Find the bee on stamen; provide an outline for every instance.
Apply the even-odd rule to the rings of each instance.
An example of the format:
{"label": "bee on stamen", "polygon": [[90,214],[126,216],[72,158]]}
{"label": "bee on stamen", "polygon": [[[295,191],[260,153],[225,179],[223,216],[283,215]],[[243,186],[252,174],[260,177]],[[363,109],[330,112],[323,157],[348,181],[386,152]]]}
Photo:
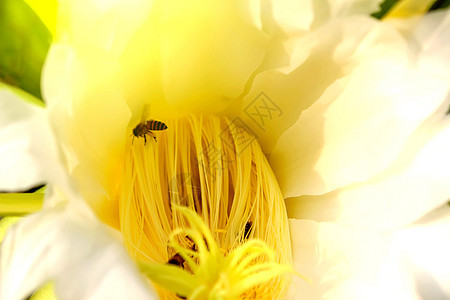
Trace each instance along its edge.
{"label": "bee on stamen", "polygon": [[157,140],[155,134],[151,131],[162,131],[167,129],[168,128],[166,124],[162,122],[154,120],[150,120],[139,123],[132,131],[133,139],[132,144],[134,141],[134,137],[138,137],[136,138],[143,137],[144,139],[144,146],[146,143],[146,137],[147,135],[152,136],[156,143]]}

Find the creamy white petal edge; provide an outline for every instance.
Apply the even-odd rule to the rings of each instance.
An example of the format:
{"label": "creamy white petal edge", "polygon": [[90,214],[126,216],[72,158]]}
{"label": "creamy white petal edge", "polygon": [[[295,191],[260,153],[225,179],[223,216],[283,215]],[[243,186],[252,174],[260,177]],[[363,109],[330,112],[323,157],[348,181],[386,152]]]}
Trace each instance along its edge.
{"label": "creamy white petal edge", "polygon": [[450,69],[445,68],[449,61],[436,53],[444,53],[450,44],[447,26],[434,26],[435,30],[431,30],[432,24],[449,25],[450,9],[445,12],[425,16],[417,28],[428,28],[428,33],[433,39],[406,39],[389,24],[371,24],[361,19],[358,23],[358,32],[368,27],[367,34],[364,39],[359,39],[354,30],[345,30],[345,22],[337,22],[329,31],[341,26],[341,33],[347,36],[341,40],[348,42],[339,45],[334,49],[333,59],[340,69],[342,77],[331,84],[315,102],[301,114],[297,122],[280,137],[272,153],[270,161],[285,197],[323,194],[350,183],[364,181],[384,170],[397,159],[420,126],[436,111],[442,111],[442,117],[446,114],[442,107],[448,104],[449,79]]}
{"label": "creamy white petal edge", "polygon": [[[41,184],[50,182],[64,191],[64,196],[69,199],[76,199],[78,196],[69,177],[48,119],[47,110],[23,99],[32,97],[24,92],[0,83],[0,161],[2,168],[0,168],[0,191],[8,191],[23,190]],[[46,201],[45,205],[50,205],[51,201]]]}
{"label": "creamy white petal edge", "polygon": [[326,0],[322,1],[308,0],[294,0],[274,1],[272,0],[273,12],[274,17],[278,24],[282,27],[285,32],[292,33],[313,30],[327,22],[334,19],[347,17],[355,14],[369,15],[379,10],[379,6],[382,0]]}
{"label": "creamy white petal edge", "polygon": [[410,143],[405,152],[401,154],[402,158],[394,164],[385,172],[363,183],[350,185],[320,196],[305,196],[286,200],[288,215],[297,219],[310,219],[320,221],[334,222],[350,226],[360,226],[369,228],[390,229],[410,224],[432,210],[448,201],[450,193],[450,161],[448,157],[450,150],[450,117],[446,121],[435,127],[424,127]]}
{"label": "creamy white petal edge", "polygon": [[440,219],[430,223],[413,226],[385,233],[352,227],[346,227],[330,223],[322,223],[305,220],[290,220],[290,225],[293,249],[293,261],[295,269],[309,278],[313,283],[308,283],[298,278],[294,279],[289,299],[344,299],[348,300],[367,299],[448,299],[450,295],[450,261],[448,255],[450,248],[450,208],[445,206],[445,213]]}
{"label": "creamy white petal edge", "polygon": [[48,209],[27,217],[11,228],[2,244],[1,253],[0,276],[0,299],[7,300],[22,299],[48,281],[54,281],[56,295],[61,299],[157,299],[156,292],[151,291],[150,286],[144,280],[133,265],[121,244],[105,226],[92,217],[82,213],[73,205],[69,205],[64,208]]}
{"label": "creamy white petal edge", "polygon": [[[0,83],[0,187],[0,191],[10,191],[26,189],[44,182],[45,176],[44,171],[40,162],[32,152],[34,147],[43,147],[47,144],[45,130],[48,130],[45,125],[45,114],[43,109],[35,105],[28,104],[24,102],[16,91],[4,84]],[[36,143],[39,139],[42,144]],[[32,133],[38,134],[37,136]]]}
{"label": "creamy white petal edge", "polygon": [[[1,246],[0,263],[0,300],[21,299],[50,280],[54,281],[57,295],[62,299],[124,299],[128,297],[135,299],[152,299],[156,293],[151,291],[150,287],[143,282],[118,239],[112,236],[107,226],[99,222],[93,215],[74,188],[60,157],[56,142],[49,124],[46,110],[23,101],[24,94],[4,86],[0,89],[1,137],[2,164],[0,181],[2,190],[23,189],[39,183],[51,183],[47,190],[43,211],[25,218],[10,230]],[[9,168],[2,168],[11,164]]]}

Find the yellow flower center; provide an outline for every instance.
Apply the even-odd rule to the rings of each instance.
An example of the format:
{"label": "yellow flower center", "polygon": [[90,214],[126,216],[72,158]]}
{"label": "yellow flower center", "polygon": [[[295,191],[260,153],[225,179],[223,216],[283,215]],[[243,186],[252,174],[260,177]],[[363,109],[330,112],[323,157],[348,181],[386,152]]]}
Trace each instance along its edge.
{"label": "yellow flower center", "polygon": [[[168,128],[162,131],[153,131],[156,141],[151,134],[130,138],[127,147],[119,198],[119,214],[121,231],[130,254],[134,260],[150,263],[166,264],[170,261],[169,266],[194,277],[201,290],[180,293],[180,283],[169,291],[163,288],[164,284],[155,280],[160,286],[159,291],[162,299],[179,299],[177,293],[190,299],[210,297],[214,299],[232,299],[238,297],[245,299],[277,299],[284,295],[289,284],[290,276],[282,273],[287,271],[284,265],[291,263],[291,249],[287,218],[284,201],[273,173],[255,137],[247,132],[238,119],[231,121],[226,118],[210,116],[191,116],[184,118],[157,120],[166,124]],[[196,212],[205,228],[186,213],[183,207]],[[167,271],[166,277],[170,277],[171,271]]]}

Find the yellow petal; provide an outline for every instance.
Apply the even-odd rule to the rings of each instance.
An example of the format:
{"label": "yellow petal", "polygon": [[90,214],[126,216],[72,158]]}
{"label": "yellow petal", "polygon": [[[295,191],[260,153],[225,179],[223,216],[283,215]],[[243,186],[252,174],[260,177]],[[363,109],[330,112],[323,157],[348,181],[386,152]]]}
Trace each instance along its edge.
{"label": "yellow petal", "polygon": [[[99,50],[91,55],[78,54],[71,46],[64,44],[56,44],[51,47],[44,71],[44,95],[47,101],[55,131],[64,150],[69,170],[80,185],[84,197],[97,211],[104,211],[105,187],[114,186],[108,184],[118,180],[115,169],[118,161],[123,153],[125,143],[130,134],[127,130],[130,114],[122,95],[118,81],[120,70],[117,63],[111,58],[110,53]],[[115,219],[107,219],[106,222],[114,224]],[[105,212],[105,216],[113,215]]]}
{"label": "yellow petal", "polygon": [[152,116],[164,114],[172,116],[186,111],[207,112],[219,112],[243,92],[248,79],[261,62],[265,53],[264,47],[268,41],[266,35],[261,29],[261,21],[256,12],[261,7],[258,1],[218,1],[203,0],[187,4],[182,1],[171,2],[134,0],[136,1],[95,2],[91,1],[61,1],[58,32],[45,66],[43,83],[44,95],[52,113],[52,121],[68,158],[69,169],[81,184],[84,195],[98,211],[102,210],[106,183],[117,180],[115,169],[123,154],[124,145],[136,125],[144,115],[144,107],[148,106]]}
{"label": "yellow petal", "polygon": [[266,35],[250,22],[247,17],[252,7],[241,0],[223,1],[197,0],[187,2],[183,0],[170,1],[170,5],[163,5],[161,9],[160,22],[160,38],[163,87],[168,103],[173,105],[182,103],[184,109],[194,107],[205,112],[211,111],[216,112],[223,108],[242,93],[246,83],[263,59],[265,52],[264,48],[268,41]]}
{"label": "yellow petal", "polygon": [[[225,108],[243,92],[249,78],[263,60],[268,39],[267,35],[259,29],[261,21],[253,15],[260,9],[260,1],[221,1],[197,0],[193,2],[177,1],[159,1],[153,6],[151,15],[129,43],[121,59],[125,69],[125,82],[128,94],[134,96],[129,101],[133,113],[135,108],[134,104],[138,98],[140,103],[151,103],[153,112],[166,111],[172,107],[170,115],[178,114],[182,111],[208,113],[217,113]],[[166,102],[162,109],[158,107]],[[138,104],[137,111],[142,108]]]}

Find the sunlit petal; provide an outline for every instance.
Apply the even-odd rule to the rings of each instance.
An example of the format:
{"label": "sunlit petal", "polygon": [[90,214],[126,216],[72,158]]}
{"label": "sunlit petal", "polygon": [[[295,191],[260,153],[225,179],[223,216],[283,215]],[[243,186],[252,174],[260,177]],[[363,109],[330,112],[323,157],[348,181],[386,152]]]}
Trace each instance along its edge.
{"label": "sunlit petal", "polygon": [[[276,142],[283,133],[298,120],[300,114],[319,99],[332,83],[352,71],[355,67],[356,62],[367,58],[374,59],[386,52],[397,57],[399,43],[395,41],[395,34],[368,18],[360,17],[355,17],[332,22],[318,31],[299,39],[295,40],[288,64],[282,67],[265,71],[257,74],[248,93],[242,100],[240,117],[255,134],[266,153],[271,153]],[[362,53],[361,57],[347,60],[341,58],[358,54],[362,46],[366,52]],[[287,148],[283,145],[278,149],[299,153],[295,146]],[[284,170],[278,170],[281,166],[273,164],[276,173],[282,173],[289,176]],[[303,159],[296,156],[289,158],[289,161],[296,161],[304,163]],[[334,91],[331,97],[336,97],[343,88],[341,87]],[[394,45],[384,46],[376,43],[385,43],[394,41]],[[355,21],[359,24],[358,30],[354,30]],[[322,122],[321,118],[316,122]],[[296,140],[302,140],[299,136]]]}
{"label": "sunlit petal", "polygon": [[377,11],[382,0],[329,0],[323,1],[303,0],[299,1],[291,0],[287,0],[283,1],[271,1],[274,8],[274,15],[277,23],[281,25],[286,32],[293,33],[298,33],[304,31],[316,29],[332,19],[347,17],[351,15],[360,14],[368,15]]}
{"label": "sunlit petal", "polygon": [[450,228],[449,207],[445,216],[437,222],[408,228],[389,233],[383,233],[359,228],[345,227],[334,224],[302,220],[290,220],[295,268],[301,271],[313,281],[309,284],[296,277],[289,299],[296,299],[300,292],[303,299],[441,299],[447,299],[450,295],[448,284],[450,277],[448,261],[448,253],[450,245],[447,241]]}
{"label": "sunlit petal", "polygon": [[195,108],[204,112],[218,112],[242,93],[250,76],[257,68],[264,57],[265,52],[264,47],[268,41],[267,35],[256,26],[262,21],[256,20],[258,24],[253,24],[250,16],[254,15],[253,10],[258,10],[260,4],[255,1],[244,1],[240,0],[224,1],[197,0],[187,2],[183,0],[163,3],[159,19],[160,33],[162,81],[165,96],[169,104],[178,106],[181,101],[183,110]]}
{"label": "sunlit petal", "polygon": [[[385,169],[396,160],[408,140],[420,125],[432,114],[444,105],[449,88],[449,82],[444,70],[432,72],[415,65],[408,57],[413,55],[408,48],[408,42],[403,40],[399,34],[382,24],[373,28],[363,41],[352,47],[350,43],[340,45],[334,53],[334,59],[344,63],[341,69],[343,78],[335,82],[321,95],[320,99],[303,112],[296,124],[287,130],[279,140],[271,156],[271,161],[285,197],[325,193],[345,184],[365,180]],[[440,58],[425,57],[423,53],[417,53],[421,60],[434,61],[436,65]]]}
{"label": "sunlit petal", "polygon": [[[36,156],[34,147],[43,147],[48,144],[46,139],[47,135],[41,131],[50,130],[45,125],[47,121],[45,112],[43,108],[33,104],[27,103],[22,99],[27,94],[18,92],[5,84],[0,83],[0,166],[0,191],[10,191],[27,189],[38,184],[43,183],[46,177],[39,157]],[[40,139],[40,146],[34,139]],[[33,137],[32,133],[39,134]]]}
{"label": "sunlit petal", "polygon": [[362,226],[372,228],[389,229],[409,224],[447,201],[450,193],[450,186],[447,181],[450,176],[450,161],[447,156],[450,151],[450,121],[447,117],[443,122],[430,126],[426,126],[419,131],[400,155],[401,159],[389,169],[374,178],[363,183],[350,185],[321,196],[306,196],[297,198],[287,199],[288,214],[292,217],[334,222],[355,226]]}
{"label": "sunlit petal", "polygon": [[347,228],[329,223],[319,223],[314,221],[300,220],[290,220],[291,237],[293,248],[293,260],[294,268],[309,278],[311,283],[304,282],[299,278],[295,278],[289,299],[296,299],[294,295],[299,294],[305,299],[383,299],[382,294],[375,292],[373,285],[377,285],[377,276],[379,272],[381,258],[387,249],[386,244],[388,240],[378,233],[352,228]]}
{"label": "sunlit petal", "polygon": [[104,226],[92,219],[77,213],[72,207],[65,210],[53,209],[27,217],[11,229],[2,245],[0,273],[2,284],[0,288],[0,299],[22,299],[49,280],[54,280],[56,292],[61,299],[123,299],[129,297],[133,299],[153,299],[154,295],[140,277],[130,261],[122,246],[115,240]]}

